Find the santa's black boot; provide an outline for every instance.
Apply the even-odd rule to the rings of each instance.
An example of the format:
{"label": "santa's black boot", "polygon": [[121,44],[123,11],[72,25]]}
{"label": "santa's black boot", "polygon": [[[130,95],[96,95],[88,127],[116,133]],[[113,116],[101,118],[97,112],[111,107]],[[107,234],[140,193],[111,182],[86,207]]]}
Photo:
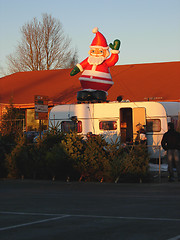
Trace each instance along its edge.
{"label": "santa's black boot", "polygon": [[94,102],[105,102],[107,97],[106,92],[101,90],[90,91],[86,91],[82,90],[83,91],[79,91],[77,94],[77,101],[80,102],[88,102],[86,101],[91,102],[91,101]]}
{"label": "santa's black boot", "polygon": [[93,100],[102,101],[106,101],[107,96],[105,91],[99,90],[95,90],[97,91],[93,91],[92,94]]}
{"label": "santa's black boot", "polygon": [[77,100],[81,102],[86,101],[90,101],[92,99],[91,92],[92,91],[85,91],[81,90],[83,91],[78,91],[77,94]]}

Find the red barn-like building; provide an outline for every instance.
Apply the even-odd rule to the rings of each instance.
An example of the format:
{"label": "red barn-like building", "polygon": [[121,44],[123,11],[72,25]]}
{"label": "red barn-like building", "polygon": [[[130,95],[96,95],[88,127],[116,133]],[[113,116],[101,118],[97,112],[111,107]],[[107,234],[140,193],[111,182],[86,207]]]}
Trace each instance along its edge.
{"label": "red barn-like building", "polygon": [[[107,99],[111,101],[115,101],[119,95],[123,96],[123,99],[131,101],[146,101],[150,100],[157,101],[180,101],[180,61],[176,62],[153,63],[143,64],[119,65],[111,67],[111,73],[114,84],[108,92],[108,96]],[[78,74],[71,78],[70,73],[71,69],[63,69],[61,70],[51,70],[27,72],[21,72],[0,78],[0,114],[1,116],[6,105],[9,104],[11,98],[14,106],[25,110],[34,108],[34,95],[45,95],[49,97],[49,107],[58,104],[63,104],[76,103],[76,97],[77,93],[81,88]]]}

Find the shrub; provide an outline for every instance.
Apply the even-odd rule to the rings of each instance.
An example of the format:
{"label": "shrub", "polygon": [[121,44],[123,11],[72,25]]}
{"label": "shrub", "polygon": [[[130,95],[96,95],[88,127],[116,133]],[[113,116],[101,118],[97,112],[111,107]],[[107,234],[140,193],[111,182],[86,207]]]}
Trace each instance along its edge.
{"label": "shrub", "polygon": [[133,168],[129,171],[131,175],[134,175],[141,178],[142,177],[146,176],[148,172],[149,157],[146,145],[142,144],[141,144],[134,146],[130,151],[130,152],[128,156],[131,160],[131,162],[133,166]]}
{"label": "shrub", "polygon": [[[63,137],[63,133],[62,135],[59,131],[55,131],[51,132],[51,131],[43,135],[42,139],[38,138],[37,141],[38,142],[31,145],[29,150],[29,154],[31,158],[31,167],[30,165],[31,174],[35,180],[36,178],[41,179],[47,179],[51,178],[51,174],[52,175],[50,170],[51,168],[49,165],[47,155],[48,157],[48,152],[50,156],[50,154],[55,145],[56,145],[61,142],[61,141]],[[54,164],[52,161],[52,165]]]}
{"label": "shrub", "polygon": [[124,167],[127,155],[129,154],[129,149],[122,147],[118,141],[118,139],[115,140],[117,141],[109,143],[107,147],[107,152],[109,161],[111,168],[111,174],[112,180],[113,182],[117,182],[120,176],[124,175],[123,174]]}
{"label": "shrub", "polygon": [[20,137],[17,141],[17,143],[10,153],[8,154],[6,154],[6,159],[5,159],[8,172],[8,178],[17,178],[19,177],[21,173],[20,173],[22,168],[23,162],[26,155],[26,152],[24,148],[25,139],[24,137]]}
{"label": "shrub", "polygon": [[107,179],[109,175],[110,167],[110,165],[108,159],[106,155],[105,147],[107,144],[103,137],[93,135],[85,141],[83,138],[84,137],[73,132],[65,135],[67,136],[65,138],[62,142],[62,144],[70,158],[72,159],[74,169],[78,171],[80,175],[80,180],[91,181],[99,181],[103,179]]}
{"label": "shrub", "polygon": [[66,152],[63,147],[61,143],[57,143],[59,144],[55,144],[48,152],[47,150],[45,158],[47,172],[47,176],[52,179],[66,180],[71,174],[73,170],[72,169],[72,163]]}
{"label": "shrub", "polygon": [[110,155],[111,156],[110,160],[112,169],[112,175],[115,182],[116,182],[120,179],[118,178],[123,178],[129,181],[138,181],[148,175],[148,168],[149,158],[146,146],[141,144],[140,145],[116,148]]}
{"label": "shrub", "polygon": [[103,137],[99,135],[94,135],[87,139],[85,143],[85,148],[84,153],[83,160],[81,163],[81,175],[85,177],[87,180],[94,181],[106,181],[109,179],[110,173],[110,166],[109,161],[106,154],[106,149],[107,143]]}
{"label": "shrub", "polygon": [[[63,163],[65,156],[64,152],[62,148],[59,144],[63,136],[60,134],[55,134],[49,133],[41,140],[39,139],[38,143],[31,144],[27,144],[24,137],[19,138],[14,148],[10,153],[6,155],[6,164],[8,171],[8,178],[18,178],[22,176],[26,178],[41,179],[47,179],[51,178],[58,173],[60,167],[61,167],[59,162]],[[59,161],[57,161],[57,156],[59,156]]]}
{"label": "shrub", "polygon": [[19,135],[20,132],[22,136],[23,130],[23,123],[24,113],[19,109],[14,107],[11,100],[10,99],[10,103],[8,107],[6,107],[6,113],[4,113],[2,117],[2,121],[0,130],[2,135],[5,136],[5,135],[9,137],[8,138],[12,140],[16,139],[17,135]]}
{"label": "shrub", "polygon": [[2,136],[0,132],[0,178],[4,178],[7,177],[7,172],[8,174],[5,160],[6,153],[7,154],[11,152],[12,144],[11,145],[6,136]]}
{"label": "shrub", "polygon": [[[1,154],[6,162],[0,161],[0,165],[6,174],[7,175],[6,169],[8,169],[8,177],[14,178],[18,178],[22,176],[26,178],[50,179],[55,178],[61,180],[65,180],[69,177],[72,181],[78,179],[88,181],[110,181],[117,182],[121,178],[125,179],[130,178],[134,181],[144,178],[148,173],[148,168],[149,158],[146,147],[145,145],[125,146],[121,146],[118,141],[112,142],[109,145],[101,135],[93,135],[87,139],[83,139],[83,136],[73,132],[65,134],[63,134],[58,131],[52,131],[43,136],[43,139],[39,139],[37,143],[31,144],[26,143],[25,138],[21,137],[17,140],[10,153],[7,151],[10,151],[5,144],[0,146],[2,149]],[[0,136],[1,143],[3,143],[5,136]],[[0,175],[4,175],[1,171]]]}
{"label": "shrub", "polygon": [[83,136],[78,134],[74,132],[70,132],[72,133],[67,133],[61,143],[62,143],[62,146],[69,157],[72,161],[72,166],[80,175],[83,170],[83,161],[84,145]]}

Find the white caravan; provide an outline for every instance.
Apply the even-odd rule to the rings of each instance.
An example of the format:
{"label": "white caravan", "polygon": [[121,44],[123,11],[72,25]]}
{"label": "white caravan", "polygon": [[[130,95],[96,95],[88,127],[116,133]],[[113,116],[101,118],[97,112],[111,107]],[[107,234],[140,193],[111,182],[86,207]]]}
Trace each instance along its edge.
{"label": "white caravan", "polygon": [[[152,102],[148,101],[146,102],[116,102],[94,103],[69,104],[65,105],[58,105],[52,108],[49,115],[49,127],[54,126],[58,126],[62,132],[67,132],[71,130],[75,130],[79,133],[86,135],[89,131],[93,134],[103,134],[107,140],[112,139],[113,141],[118,138],[121,143],[131,142],[134,141],[137,134],[136,129],[136,125],[139,123],[145,126],[147,138],[147,144],[151,146],[157,146],[148,148],[152,158],[156,158],[160,155],[157,147],[161,145],[161,140],[163,135],[167,130],[167,124],[169,121],[173,121],[176,127],[179,126],[178,113],[180,114],[180,102]],[[161,157],[165,153],[161,150]]]}

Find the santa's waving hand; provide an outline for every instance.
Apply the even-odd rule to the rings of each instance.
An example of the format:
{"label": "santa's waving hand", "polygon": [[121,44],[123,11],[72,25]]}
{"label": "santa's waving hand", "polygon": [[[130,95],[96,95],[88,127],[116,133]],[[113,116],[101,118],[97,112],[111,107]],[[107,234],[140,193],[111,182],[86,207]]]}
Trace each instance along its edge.
{"label": "santa's waving hand", "polygon": [[[73,76],[80,72],[81,70],[82,74],[79,79],[83,90],[88,91],[94,91],[98,90],[107,92],[107,91],[113,84],[112,78],[109,69],[109,67],[114,66],[117,62],[119,57],[118,57],[120,45],[120,42],[117,38],[113,43],[110,43],[108,47],[105,37],[99,32],[97,27],[93,29],[93,33],[96,34],[96,35],[90,46],[89,56],[85,60],[78,64],[76,66],[71,72],[70,75]],[[111,55],[108,59],[109,54],[110,56],[109,50],[109,46],[112,50],[111,51]]]}

